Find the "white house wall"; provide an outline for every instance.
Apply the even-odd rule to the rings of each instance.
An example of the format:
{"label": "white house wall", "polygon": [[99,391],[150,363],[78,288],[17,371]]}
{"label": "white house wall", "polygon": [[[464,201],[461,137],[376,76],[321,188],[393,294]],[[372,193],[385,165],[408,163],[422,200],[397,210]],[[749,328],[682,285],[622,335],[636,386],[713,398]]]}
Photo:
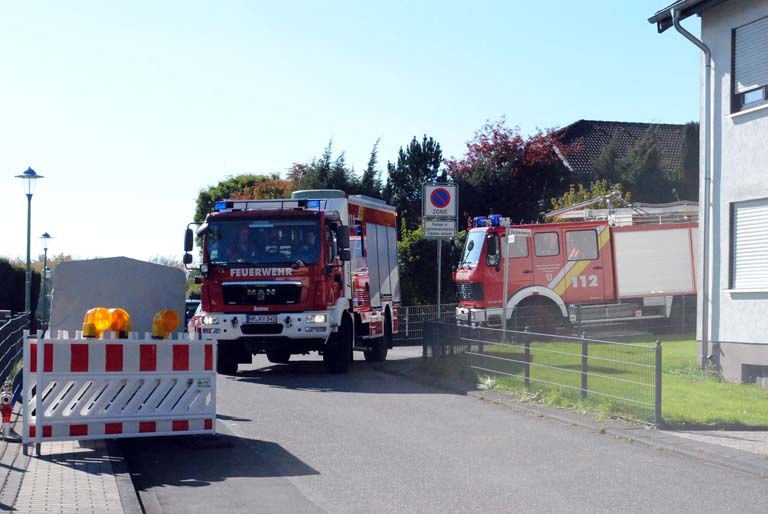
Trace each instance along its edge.
{"label": "white house wall", "polygon": [[[712,247],[712,265],[711,342],[720,343],[720,362],[726,380],[742,381],[742,364],[768,366],[768,291],[737,292],[729,290],[731,230],[730,203],[768,198],[768,104],[754,110],[733,115],[731,105],[732,35],[733,29],[768,15],[768,1],[731,0],[704,12],[702,16],[702,38],[712,51],[714,66],[714,111],[712,176],[713,180]],[[700,198],[704,198],[702,177]],[[702,103],[705,99],[702,84]],[[703,102],[701,113],[704,121]]]}

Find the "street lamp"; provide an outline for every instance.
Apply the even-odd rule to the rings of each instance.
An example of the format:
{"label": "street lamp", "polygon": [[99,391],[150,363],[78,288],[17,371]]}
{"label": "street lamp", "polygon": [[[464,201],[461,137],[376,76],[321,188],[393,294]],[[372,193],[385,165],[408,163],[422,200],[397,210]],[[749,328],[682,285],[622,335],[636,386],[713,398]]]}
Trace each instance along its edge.
{"label": "street lamp", "polygon": [[40,175],[38,175],[30,166],[26,171],[21,174],[16,176],[24,181],[24,188],[28,201],[27,230],[26,267],[25,298],[25,312],[31,312],[31,266],[30,255],[31,233],[31,202],[35,186],[36,179],[44,178]]}
{"label": "street lamp", "polygon": [[40,237],[44,251],[43,283],[43,294],[42,315],[43,319],[46,323],[48,322],[47,307],[47,281],[49,273],[49,270],[47,266],[47,254],[49,243],[52,237],[46,232]]}

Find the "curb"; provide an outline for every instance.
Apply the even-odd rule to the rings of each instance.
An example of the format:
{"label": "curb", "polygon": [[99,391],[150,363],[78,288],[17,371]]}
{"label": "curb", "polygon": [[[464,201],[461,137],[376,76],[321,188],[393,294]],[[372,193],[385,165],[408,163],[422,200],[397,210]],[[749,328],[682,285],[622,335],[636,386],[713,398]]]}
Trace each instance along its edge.
{"label": "curb", "polygon": [[134,486],[126,463],[121,448],[115,439],[105,439],[108,454],[112,457],[111,464],[124,514],[145,514],[139,495]]}
{"label": "curb", "polygon": [[622,422],[614,419],[598,420],[593,418],[587,419],[577,414],[540,405],[534,406],[516,401],[508,395],[502,393],[472,390],[467,390],[444,380],[440,377],[423,372],[416,366],[406,369],[398,369],[392,366],[377,365],[376,369],[381,372],[403,377],[432,387],[474,398],[490,403],[502,405],[527,414],[550,419],[567,425],[574,426],[593,432],[637,443],[647,447],[693,459],[701,462],[764,479],[768,478],[768,460],[760,455],[707,443],[689,440],[674,435],[674,430],[660,430],[635,423],[625,422],[623,426],[619,426]]}

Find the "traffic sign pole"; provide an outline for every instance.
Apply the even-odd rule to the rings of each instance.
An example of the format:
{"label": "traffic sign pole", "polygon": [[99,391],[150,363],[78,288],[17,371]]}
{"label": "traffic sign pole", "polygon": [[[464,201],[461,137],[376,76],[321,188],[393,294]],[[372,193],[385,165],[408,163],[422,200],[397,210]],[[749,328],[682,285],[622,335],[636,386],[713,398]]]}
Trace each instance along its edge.
{"label": "traffic sign pole", "polygon": [[436,241],[437,245],[437,319],[440,320],[441,318],[441,260],[442,240],[439,239]]}

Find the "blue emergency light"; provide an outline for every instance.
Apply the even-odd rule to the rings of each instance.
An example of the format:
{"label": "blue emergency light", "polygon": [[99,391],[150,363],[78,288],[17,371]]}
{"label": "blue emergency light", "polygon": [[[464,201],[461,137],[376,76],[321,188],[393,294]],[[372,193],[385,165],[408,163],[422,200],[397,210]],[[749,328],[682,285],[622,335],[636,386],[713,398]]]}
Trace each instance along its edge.
{"label": "blue emergency light", "polygon": [[495,227],[499,227],[501,224],[501,216],[499,215],[492,215],[489,217],[491,226]]}
{"label": "blue emergency light", "polygon": [[307,208],[312,209],[320,209],[320,200],[308,200],[306,204]]}
{"label": "blue emergency light", "polygon": [[228,207],[228,203],[225,199],[225,201],[219,201],[215,202],[215,210],[219,211],[226,210]]}
{"label": "blue emergency light", "polygon": [[476,217],[474,220],[474,226],[477,227],[482,227],[486,226],[487,219],[484,217]]}

